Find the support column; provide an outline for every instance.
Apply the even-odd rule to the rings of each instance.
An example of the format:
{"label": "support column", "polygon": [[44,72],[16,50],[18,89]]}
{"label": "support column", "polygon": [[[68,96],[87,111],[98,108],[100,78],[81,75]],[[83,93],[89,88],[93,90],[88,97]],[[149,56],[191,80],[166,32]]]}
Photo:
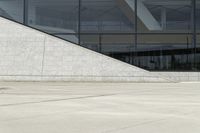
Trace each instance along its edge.
{"label": "support column", "polygon": [[166,30],[166,24],[167,26],[166,20],[167,22],[166,18],[167,20],[166,8],[164,7],[162,7],[161,14],[161,22],[162,30]]}

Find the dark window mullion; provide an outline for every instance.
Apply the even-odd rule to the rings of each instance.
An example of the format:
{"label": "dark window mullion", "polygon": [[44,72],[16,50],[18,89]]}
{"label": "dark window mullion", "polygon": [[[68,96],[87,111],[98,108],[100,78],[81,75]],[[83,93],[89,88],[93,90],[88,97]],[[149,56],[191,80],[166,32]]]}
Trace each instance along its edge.
{"label": "dark window mullion", "polygon": [[81,28],[81,0],[79,0],[78,9],[78,44],[81,45],[81,34],[80,36]]}
{"label": "dark window mullion", "polygon": [[28,0],[23,0],[23,24],[26,25],[28,24]]}

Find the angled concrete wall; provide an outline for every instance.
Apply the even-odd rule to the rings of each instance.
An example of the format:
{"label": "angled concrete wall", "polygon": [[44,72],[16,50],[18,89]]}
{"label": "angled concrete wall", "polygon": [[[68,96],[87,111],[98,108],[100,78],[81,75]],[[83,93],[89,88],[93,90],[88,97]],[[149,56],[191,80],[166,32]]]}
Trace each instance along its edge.
{"label": "angled concrete wall", "polygon": [[0,18],[0,80],[17,81],[120,81],[143,82],[169,82],[169,80],[160,77],[141,69],[122,62],[100,54],[60,39],[46,34],[3,18]]}

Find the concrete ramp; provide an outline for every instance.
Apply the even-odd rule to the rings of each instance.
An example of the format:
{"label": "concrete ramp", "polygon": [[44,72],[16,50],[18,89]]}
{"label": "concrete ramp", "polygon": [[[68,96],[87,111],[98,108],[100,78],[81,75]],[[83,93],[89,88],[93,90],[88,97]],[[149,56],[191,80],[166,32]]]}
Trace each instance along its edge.
{"label": "concrete ramp", "polygon": [[0,80],[11,81],[82,81],[104,81],[113,82],[117,81],[128,82],[170,82],[169,80],[153,74],[149,72],[117,60],[103,55],[66,41],[60,39],[44,33],[22,25],[8,20],[0,17]]}

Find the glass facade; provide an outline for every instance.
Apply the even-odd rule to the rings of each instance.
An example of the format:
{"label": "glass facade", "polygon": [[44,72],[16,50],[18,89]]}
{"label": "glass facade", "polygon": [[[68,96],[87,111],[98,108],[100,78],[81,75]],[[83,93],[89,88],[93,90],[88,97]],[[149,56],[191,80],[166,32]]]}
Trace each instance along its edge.
{"label": "glass facade", "polygon": [[[145,32],[151,33],[155,32],[162,33],[187,33],[192,31],[192,0],[146,0],[143,2],[142,0],[138,0],[138,14],[141,14],[139,18],[138,23],[141,23],[139,29],[138,27],[139,32]],[[146,23],[142,22],[145,20],[142,16],[144,16],[143,9],[146,9],[149,13],[147,17],[147,19],[148,19]]]}
{"label": "glass facade", "polygon": [[0,15],[4,17],[18,22],[28,26],[58,37],[103,54],[130,64],[152,71],[200,71],[200,0],[0,0]]}

